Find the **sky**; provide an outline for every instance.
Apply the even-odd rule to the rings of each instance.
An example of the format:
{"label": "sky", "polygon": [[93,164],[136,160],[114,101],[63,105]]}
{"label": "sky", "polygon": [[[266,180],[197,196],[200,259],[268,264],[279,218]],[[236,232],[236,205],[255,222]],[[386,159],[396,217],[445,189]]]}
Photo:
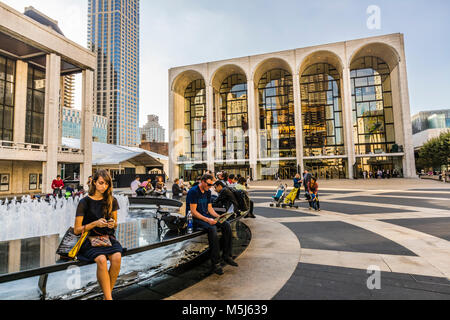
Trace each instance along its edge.
{"label": "sky", "polygon": [[[159,115],[161,124],[168,130],[168,69],[173,67],[273,52],[399,32],[404,33],[411,109],[411,115],[427,110],[450,108],[448,93],[450,89],[450,18],[450,0],[339,0],[317,0],[313,1],[293,0],[230,0],[226,1],[210,0],[141,0],[140,53],[140,127],[145,123],[149,113]],[[87,47],[87,0],[0,0],[21,12],[27,6],[33,6],[58,22],[61,29],[68,38]],[[380,9],[380,29],[368,29],[367,22],[372,14],[366,11],[372,4]],[[82,100],[77,96],[78,109]]]}

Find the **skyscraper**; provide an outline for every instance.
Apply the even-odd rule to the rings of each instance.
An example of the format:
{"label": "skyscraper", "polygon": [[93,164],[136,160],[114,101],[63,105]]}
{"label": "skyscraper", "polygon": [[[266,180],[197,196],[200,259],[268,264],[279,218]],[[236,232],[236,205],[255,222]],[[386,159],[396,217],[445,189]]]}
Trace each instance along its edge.
{"label": "skyscraper", "polygon": [[[148,122],[140,129],[141,139],[142,141],[155,142],[165,142],[165,130],[159,123],[159,117],[155,115],[148,115],[147,118],[148,118]],[[145,134],[145,139],[143,138],[144,136]]]}
{"label": "skyscraper", "polygon": [[139,0],[89,0],[88,13],[88,48],[97,53],[97,68],[95,92],[97,109],[96,113],[109,118],[108,133],[108,143],[129,146],[135,146],[139,141],[139,42],[139,26],[140,16],[139,11],[140,5]]}

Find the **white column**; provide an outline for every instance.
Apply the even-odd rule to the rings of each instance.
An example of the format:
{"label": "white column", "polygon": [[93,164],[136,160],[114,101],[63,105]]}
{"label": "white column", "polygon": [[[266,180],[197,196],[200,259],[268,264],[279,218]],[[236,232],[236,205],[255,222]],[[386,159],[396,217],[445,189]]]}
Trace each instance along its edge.
{"label": "white column", "polygon": [[343,109],[342,113],[343,115],[344,135],[345,139],[345,148],[348,159],[348,171],[349,179],[354,179],[354,174],[353,169],[356,162],[355,150],[354,146],[353,135],[352,110],[352,102],[351,85],[350,70],[347,66],[343,69],[342,84],[342,92],[341,96]]}
{"label": "white column", "polygon": [[207,124],[206,128],[207,142],[207,169],[214,172],[214,162],[215,158],[214,149],[215,149],[214,142],[214,90],[212,85],[208,85],[206,92],[206,120]]}
{"label": "white column", "polygon": [[80,184],[84,186],[88,179],[88,177],[92,175],[92,151],[93,153],[92,144],[93,146],[92,137],[93,125],[94,93],[93,89],[94,83],[94,73],[90,70],[83,70],[82,75],[82,90],[81,131],[80,147],[83,152],[83,162],[80,166]]}
{"label": "white column", "polygon": [[257,172],[258,147],[258,132],[257,109],[255,97],[255,89],[253,80],[249,79],[247,83],[248,99],[248,107],[249,135],[249,153],[250,169],[252,173],[253,180],[257,180],[259,178]]}
{"label": "white column", "polygon": [[45,104],[44,136],[44,143],[47,147],[47,160],[45,164],[43,164],[43,182],[42,191],[45,193],[52,193],[51,184],[58,174],[57,170],[58,138],[58,117],[60,98],[60,81],[61,57],[54,54],[48,54],[46,64],[46,81]]}
{"label": "white column", "polygon": [[15,94],[14,121],[14,142],[19,143],[24,143],[25,141],[26,106],[27,102],[27,84],[28,68],[28,64],[17,59],[16,66],[15,90]]}
{"label": "white column", "polygon": [[214,120],[216,129],[215,132],[215,160],[223,160],[223,137],[221,129],[221,114],[219,106],[220,104],[220,95],[218,91],[215,96],[214,103],[214,107],[216,111],[216,116]]}
{"label": "white column", "polygon": [[398,68],[398,79],[400,95],[400,103],[402,118],[403,133],[404,147],[404,151],[405,155],[403,161],[404,166],[403,171],[405,178],[416,178],[416,168],[415,163],[414,150],[412,140],[412,129],[410,109],[409,91],[405,56],[403,54],[403,57],[399,63]]}
{"label": "white column", "polygon": [[295,74],[293,78],[294,100],[295,123],[296,131],[295,130],[296,138],[296,148],[297,166],[300,166],[301,174],[304,170],[304,155],[303,134],[303,130],[302,113],[301,102],[300,79],[299,74]]}

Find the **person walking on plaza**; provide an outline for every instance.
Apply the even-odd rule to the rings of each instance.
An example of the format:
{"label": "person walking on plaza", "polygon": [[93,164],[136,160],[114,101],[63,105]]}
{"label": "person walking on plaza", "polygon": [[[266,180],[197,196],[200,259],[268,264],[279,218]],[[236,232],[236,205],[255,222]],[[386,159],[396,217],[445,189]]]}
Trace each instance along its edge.
{"label": "person walking on plaza", "polygon": [[58,196],[60,199],[62,196],[62,190],[64,187],[64,183],[59,174],[55,180],[53,180],[51,187],[53,190],[53,195],[54,197]]}
{"label": "person walking on plaza", "polygon": [[[88,195],[79,202],[76,213],[74,232],[77,236],[89,232],[88,237],[81,247],[77,257],[81,262],[95,262],[97,265],[97,278],[104,295],[104,300],[112,300],[112,292],[119,274],[121,266],[122,253],[123,249],[120,243],[115,239],[115,230],[117,227],[117,213],[119,209],[118,201],[113,195],[112,180],[107,171],[101,170],[94,175]],[[108,271],[108,259],[110,262],[110,268]]]}
{"label": "person walking on plaza", "polygon": [[192,213],[194,229],[199,230],[206,230],[208,234],[208,239],[213,272],[219,275],[224,273],[219,262],[220,254],[219,240],[217,230],[219,227],[222,231],[223,257],[224,262],[232,266],[236,267],[239,265],[232,259],[232,238],[231,227],[228,222],[219,223],[214,219],[220,217],[213,208],[211,201],[211,193],[210,189],[213,185],[213,177],[210,175],[204,175],[201,180],[198,186],[191,188],[187,195],[186,202],[186,216],[190,210],[190,212]]}
{"label": "person walking on plaza", "polygon": [[320,208],[320,204],[318,196],[318,191],[319,185],[318,187],[317,179],[314,177],[312,177],[310,181],[308,183],[308,191],[310,195],[309,206],[310,211],[313,207],[316,211],[321,211]]}

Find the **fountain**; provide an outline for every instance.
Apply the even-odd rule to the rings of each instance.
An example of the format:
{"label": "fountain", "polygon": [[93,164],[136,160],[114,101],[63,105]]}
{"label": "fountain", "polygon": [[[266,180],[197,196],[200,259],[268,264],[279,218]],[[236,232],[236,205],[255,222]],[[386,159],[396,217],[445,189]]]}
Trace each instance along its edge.
{"label": "fountain", "polygon": [[[47,202],[45,199],[33,199],[29,196],[24,196],[19,203],[16,198],[10,201],[7,198],[3,204],[0,200],[0,242],[46,236],[58,234],[61,238],[70,226],[74,226],[76,210],[81,198],[77,197],[68,199],[51,197]],[[121,195],[116,195],[119,204],[118,219],[119,224],[126,222],[128,218],[128,212],[129,204],[128,197]]]}
{"label": "fountain", "polygon": [[[149,281],[163,281],[162,275],[166,276],[175,268],[200,257],[209,248],[206,234],[183,240],[184,232],[170,230],[161,216],[169,212],[179,212],[181,203],[165,198],[129,198],[124,195],[114,194],[119,203],[117,239],[128,252],[138,249],[135,253],[123,257],[121,270],[116,288],[126,288],[133,284]],[[0,277],[42,268],[58,266],[65,263],[55,254],[58,245],[69,227],[73,227],[76,211],[80,198],[66,199],[33,199],[27,195],[19,201],[15,198],[0,203]],[[41,281],[40,276],[32,276],[17,280],[0,281],[0,300],[35,300],[44,298],[49,299],[90,299],[101,296],[101,290],[98,286],[95,263],[50,273],[45,281],[47,290],[43,296],[37,288]],[[235,234],[248,234],[239,222],[233,224],[233,230],[244,230]],[[151,246],[155,247],[141,252],[140,249]],[[184,285],[180,282],[180,288]]]}

